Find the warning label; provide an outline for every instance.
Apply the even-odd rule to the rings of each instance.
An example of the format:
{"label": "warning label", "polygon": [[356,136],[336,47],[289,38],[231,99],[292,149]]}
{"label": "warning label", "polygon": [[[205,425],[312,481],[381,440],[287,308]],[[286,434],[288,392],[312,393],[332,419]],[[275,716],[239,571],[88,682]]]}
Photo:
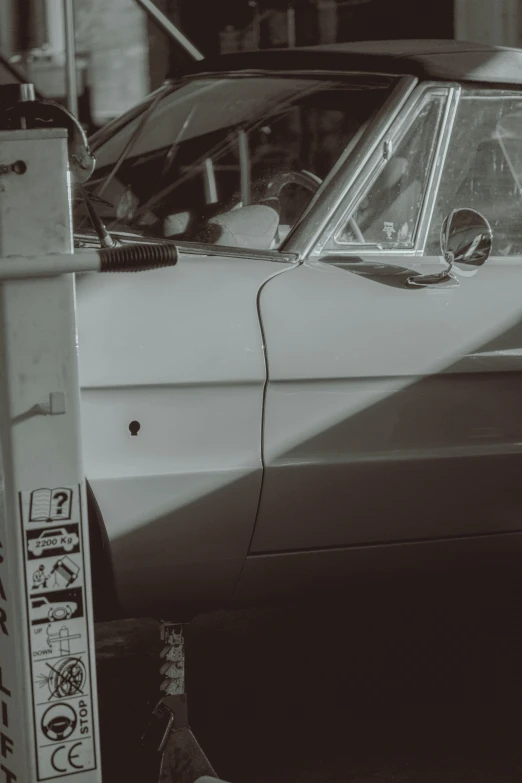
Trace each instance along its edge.
{"label": "warning label", "polygon": [[54,555],[80,553],[80,541],[79,528],[78,524],[71,525],[67,525],[30,529],[27,532],[27,558],[31,560]]}
{"label": "warning label", "polygon": [[88,668],[86,654],[83,655],[74,655],[58,658],[49,658],[45,660],[35,661],[33,666],[34,682],[36,689],[36,700],[40,705],[54,701],[69,699],[76,696],[84,696],[88,689]]}
{"label": "warning label", "polygon": [[87,651],[86,638],[84,632],[84,622],[83,617],[62,622],[51,623],[44,625],[34,625],[31,629],[31,644],[33,660],[40,660],[45,658],[77,655]]}
{"label": "warning label", "polygon": [[81,496],[79,487],[38,488],[20,495],[20,507],[22,519],[27,609],[32,665],[32,680],[35,738],[37,749],[38,780],[42,781],[96,769],[95,738],[93,728],[92,705],[91,657],[85,586],[85,562],[82,544]]}
{"label": "warning label", "polygon": [[31,595],[36,595],[48,590],[58,590],[82,584],[83,580],[81,557],[78,555],[62,555],[64,556],[41,559],[37,562],[28,564],[27,572],[28,580],[28,588]]}
{"label": "warning label", "polygon": [[39,748],[39,757],[40,779],[44,780],[62,775],[84,770],[91,770],[95,768],[94,747],[92,728],[92,715],[90,698],[77,697],[55,703],[37,705],[35,718],[41,737]]}
{"label": "warning label", "polygon": [[90,699],[80,696],[67,701],[61,701],[50,705],[46,703],[37,705],[36,716],[37,723],[41,730],[44,743],[55,742],[70,740],[91,736],[92,727]]}
{"label": "warning label", "polygon": [[30,597],[29,602],[29,620],[31,624],[48,623],[59,620],[67,620],[83,616],[83,591],[80,587],[76,589],[35,595]]}

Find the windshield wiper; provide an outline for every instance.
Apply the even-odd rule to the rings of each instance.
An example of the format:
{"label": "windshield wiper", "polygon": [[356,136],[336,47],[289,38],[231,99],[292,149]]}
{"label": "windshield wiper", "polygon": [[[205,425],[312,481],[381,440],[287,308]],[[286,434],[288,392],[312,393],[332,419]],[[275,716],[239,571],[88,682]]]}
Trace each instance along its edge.
{"label": "windshield wiper", "polygon": [[80,190],[89,216],[93,227],[103,248],[112,248],[117,246],[118,244],[109,233],[105,225],[97,213],[96,210],[91,202],[91,198],[84,187],[80,185]]}
{"label": "windshield wiper", "polygon": [[164,179],[171,167],[175,158],[184,135],[187,130],[190,123],[195,112],[199,105],[197,104],[191,107],[184,122],[175,139],[169,149],[165,158],[163,167],[158,179],[158,185],[155,185],[155,188],[164,181]]}

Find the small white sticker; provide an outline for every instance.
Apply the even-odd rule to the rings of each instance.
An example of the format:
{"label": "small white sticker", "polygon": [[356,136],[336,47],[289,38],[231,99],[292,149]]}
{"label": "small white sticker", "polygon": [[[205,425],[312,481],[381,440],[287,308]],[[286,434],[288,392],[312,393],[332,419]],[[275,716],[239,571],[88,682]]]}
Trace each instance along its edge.
{"label": "small white sticker", "polygon": [[391,240],[396,232],[396,230],[393,222],[384,222],[383,228],[383,232],[386,236],[388,240]]}

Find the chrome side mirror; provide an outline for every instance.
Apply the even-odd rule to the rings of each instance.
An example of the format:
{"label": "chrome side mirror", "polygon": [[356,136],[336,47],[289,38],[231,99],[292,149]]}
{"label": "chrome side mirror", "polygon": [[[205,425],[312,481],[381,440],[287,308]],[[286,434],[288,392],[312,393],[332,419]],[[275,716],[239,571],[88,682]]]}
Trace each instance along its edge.
{"label": "chrome side mirror", "polygon": [[441,250],[448,267],[441,273],[429,275],[417,275],[408,279],[407,284],[414,287],[436,286],[441,284],[452,285],[458,285],[458,281],[453,273],[454,268],[458,269],[460,275],[471,275],[487,261],[491,253],[493,235],[489,223],[481,214],[474,210],[465,208],[453,210],[444,220],[441,230]]}

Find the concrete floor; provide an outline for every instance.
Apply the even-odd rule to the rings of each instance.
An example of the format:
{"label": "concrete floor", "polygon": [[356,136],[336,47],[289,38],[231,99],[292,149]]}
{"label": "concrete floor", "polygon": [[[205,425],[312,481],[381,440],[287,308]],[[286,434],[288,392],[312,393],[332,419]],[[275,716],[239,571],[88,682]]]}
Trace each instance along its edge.
{"label": "concrete floor", "polygon": [[[457,598],[452,588],[418,591],[415,585],[373,585],[371,597],[364,590],[340,596],[328,609],[321,603],[200,616],[187,632],[189,703],[192,726],[219,774],[232,783],[469,783],[519,783],[522,773],[522,640],[517,586],[498,590],[499,575],[483,575],[481,596],[473,590]],[[105,770],[104,783],[155,780],[151,765],[139,753],[137,739],[146,718],[145,702],[156,694],[158,645],[154,621],[142,621],[140,643],[129,642],[126,661],[99,659],[99,677],[102,700],[102,749]],[[112,633],[123,647],[128,628],[123,624]]]}

